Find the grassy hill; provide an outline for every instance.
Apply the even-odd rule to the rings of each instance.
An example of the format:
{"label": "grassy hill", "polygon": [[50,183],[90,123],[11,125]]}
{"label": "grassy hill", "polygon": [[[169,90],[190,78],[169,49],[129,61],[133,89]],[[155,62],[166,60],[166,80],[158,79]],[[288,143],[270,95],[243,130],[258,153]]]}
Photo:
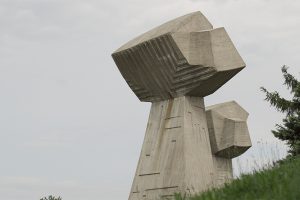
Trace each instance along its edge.
{"label": "grassy hill", "polygon": [[220,189],[215,189],[204,193],[198,196],[187,198],[180,197],[179,195],[174,199],[179,200],[244,200],[300,200],[300,156],[296,157],[290,158],[280,162],[275,165],[270,169],[265,170],[256,172],[250,175],[243,175],[229,184]]}

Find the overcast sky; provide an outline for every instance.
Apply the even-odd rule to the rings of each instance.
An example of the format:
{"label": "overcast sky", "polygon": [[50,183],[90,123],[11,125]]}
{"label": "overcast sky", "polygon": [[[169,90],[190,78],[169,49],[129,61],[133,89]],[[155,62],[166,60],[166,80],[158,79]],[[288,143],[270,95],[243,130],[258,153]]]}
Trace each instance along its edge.
{"label": "overcast sky", "polygon": [[253,144],[252,149],[235,161],[235,174],[239,171],[242,165],[252,169],[253,163],[262,163],[267,159],[284,155],[285,149],[283,144],[274,139],[270,131],[276,123],[280,123],[282,116],[268,105],[258,87],[264,86],[271,90],[277,90],[288,97],[288,93],[282,85],[283,81],[280,69],[283,64],[289,65],[289,71],[299,77],[300,27],[300,1],[290,0],[175,0],[36,0],[0,0],[0,197],[4,200],[35,200],[50,194],[63,196],[63,200],[92,200],[96,199],[119,200],[127,199],[139,156],[150,109],[150,103],[141,103],[130,89],[120,74],[111,57],[113,51],[132,38],[152,28],[176,17],[199,10],[206,16],[215,27],[224,27],[227,31],[247,65],[247,67],[216,92],[206,98],[206,105],[235,100],[250,113],[248,124]]}

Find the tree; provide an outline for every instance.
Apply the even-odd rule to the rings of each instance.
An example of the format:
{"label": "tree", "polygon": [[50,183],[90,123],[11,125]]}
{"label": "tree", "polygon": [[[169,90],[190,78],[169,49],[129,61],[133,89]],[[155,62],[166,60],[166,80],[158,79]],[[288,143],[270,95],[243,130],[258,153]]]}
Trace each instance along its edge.
{"label": "tree", "polygon": [[50,196],[39,199],[42,200],[62,200],[62,198],[60,197],[57,198],[51,195]]}
{"label": "tree", "polygon": [[288,68],[284,65],[281,69],[284,79],[284,84],[290,91],[292,98],[288,100],[280,96],[280,94],[276,91],[274,92],[270,92],[262,86],[261,89],[266,95],[265,101],[267,101],[280,112],[286,114],[282,124],[276,124],[276,130],[272,130],[273,135],[281,140],[286,141],[289,147],[290,147],[289,152],[292,155],[296,155],[300,154],[300,82],[292,75],[287,72]]}

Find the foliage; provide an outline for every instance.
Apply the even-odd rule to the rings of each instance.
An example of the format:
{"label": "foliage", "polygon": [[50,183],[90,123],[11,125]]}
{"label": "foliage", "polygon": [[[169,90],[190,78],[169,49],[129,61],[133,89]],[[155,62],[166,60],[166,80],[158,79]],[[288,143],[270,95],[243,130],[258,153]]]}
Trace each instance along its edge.
{"label": "foliage", "polygon": [[238,179],[234,180],[229,184],[226,184],[223,188],[217,189],[213,189],[196,196],[188,197],[183,197],[177,194],[175,197],[175,200],[252,200],[256,199],[263,200],[281,200],[285,199],[292,200],[300,200],[300,192],[299,188],[300,182],[300,156],[296,156],[294,157],[289,157],[289,158],[277,163],[273,168],[266,170],[254,172],[253,174],[243,175]]}
{"label": "foliage", "polygon": [[283,125],[276,124],[276,130],[271,130],[274,136],[284,141],[286,141],[290,148],[289,152],[293,155],[300,154],[300,82],[292,75],[287,72],[288,67],[284,66],[281,68],[283,75],[284,79],[284,83],[290,91],[292,98],[291,100],[288,100],[280,96],[280,95],[277,91],[273,92],[270,92],[262,86],[261,89],[266,95],[265,101],[267,101],[274,107],[279,111],[286,114],[286,116],[283,120]]}
{"label": "foliage", "polygon": [[39,199],[42,200],[62,200],[62,198],[61,197],[57,197],[57,198],[51,195],[50,196]]}

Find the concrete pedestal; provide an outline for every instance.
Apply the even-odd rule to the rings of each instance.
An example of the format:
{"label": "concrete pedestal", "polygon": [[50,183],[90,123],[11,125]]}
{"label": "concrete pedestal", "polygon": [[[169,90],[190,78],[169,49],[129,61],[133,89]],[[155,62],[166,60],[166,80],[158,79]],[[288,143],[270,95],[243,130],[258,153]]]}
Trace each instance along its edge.
{"label": "concrete pedestal", "polygon": [[205,109],[203,98],[197,97],[182,96],[178,98],[152,103],[150,114],[142,150],[130,195],[129,200],[153,199],[159,199],[162,197],[170,197],[176,192],[197,193],[206,190],[214,185],[214,159],[211,150],[206,118]]}

